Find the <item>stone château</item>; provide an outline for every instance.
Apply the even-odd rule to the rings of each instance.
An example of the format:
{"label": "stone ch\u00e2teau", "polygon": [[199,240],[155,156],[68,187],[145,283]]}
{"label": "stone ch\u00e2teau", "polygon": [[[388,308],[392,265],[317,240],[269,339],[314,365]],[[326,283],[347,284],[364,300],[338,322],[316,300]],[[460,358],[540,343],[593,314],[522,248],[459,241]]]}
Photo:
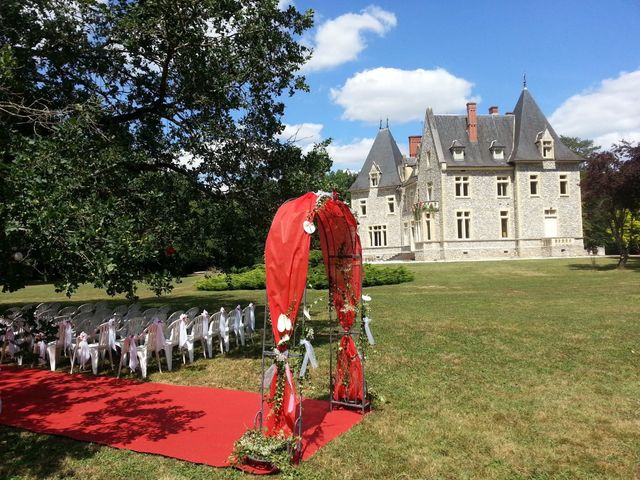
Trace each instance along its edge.
{"label": "stone ch\u00e2teau", "polygon": [[427,260],[452,260],[519,257],[552,257],[584,255],[579,168],[582,159],[563,144],[525,86],[512,113],[499,114],[497,107],[490,107],[487,115],[477,115],[476,103],[468,103],[466,115],[436,115],[427,108],[422,136],[409,136],[409,156],[403,156],[388,128],[380,128],[364,164],[350,189],[352,206],[358,217],[365,261],[396,258]]}

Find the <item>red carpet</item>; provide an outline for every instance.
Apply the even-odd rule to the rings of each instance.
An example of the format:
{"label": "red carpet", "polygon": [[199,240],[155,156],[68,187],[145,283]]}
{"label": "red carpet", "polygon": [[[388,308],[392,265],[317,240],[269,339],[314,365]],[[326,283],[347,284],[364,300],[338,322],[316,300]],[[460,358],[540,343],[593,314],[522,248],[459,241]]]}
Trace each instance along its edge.
{"label": "red carpet", "polygon": [[[202,387],[192,387],[121,380],[110,377],[97,377],[81,374],[72,375],[42,370],[2,366],[0,373],[0,396],[2,400],[1,424],[41,433],[62,435],[72,438],[141,452],[157,454],[218,467],[228,466],[228,459],[235,441],[252,425],[255,414],[259,407],[259,394],[246,392]],[[329,411],[328,402],[308,399],[303,402],[304,419],[303,446],[303,459],[308,458],[322,446],[348,430],[363,418],[359,413],[343,410]]]}

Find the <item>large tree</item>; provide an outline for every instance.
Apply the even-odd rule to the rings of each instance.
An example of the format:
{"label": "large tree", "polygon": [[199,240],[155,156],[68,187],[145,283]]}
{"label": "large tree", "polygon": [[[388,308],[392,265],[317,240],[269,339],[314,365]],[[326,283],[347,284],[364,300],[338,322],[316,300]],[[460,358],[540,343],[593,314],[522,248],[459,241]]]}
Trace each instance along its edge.
{"label": "large tree", "polygon": [[135,281],[147,281],[159,292],[165,290],[192,255],[208,256],[222,264],[245,258],[265,229],[264,217],[278,200],[294,194],[328,170],[330,163],[322,147],[305,156],[296,148],[274,141],[282,128],[283,98],[306,88],[303,77],[295,74],[310,52],[296,40],[312,23],[311,11],[303,14],[291,6],[281,12],[275,0],[7,0],[0,2],[0,175],[0,282],[5,289],[21,288],[35,271],[53,279],[61,289],[72,292],[80,282],[91,282],[113,293],[135,294]]}
{"label": "large tree", "polygon": [[617,247],[619,254],[618,268],[624,268],[628,260],[630,247],[638,244],[640,237],[640,143],[634,146],[630,143],[622,141],[621,143],[613,146],[611,150],[596,154],[590,158],[586,165],[584,176],[582,183],[583,197],[586,207],[594,218],[594,225],[602,224],[606,226],[607,230],[599,234],[604,238],[607,234],[612,237]]}
{"label": "large tree", "polygon": [[593,140],[587,139],[582,139],[578,137],[569,137],[561,135],[561,139],[562,143],[586,160],[590,158],[596,154],[602,147],[595,145]]}

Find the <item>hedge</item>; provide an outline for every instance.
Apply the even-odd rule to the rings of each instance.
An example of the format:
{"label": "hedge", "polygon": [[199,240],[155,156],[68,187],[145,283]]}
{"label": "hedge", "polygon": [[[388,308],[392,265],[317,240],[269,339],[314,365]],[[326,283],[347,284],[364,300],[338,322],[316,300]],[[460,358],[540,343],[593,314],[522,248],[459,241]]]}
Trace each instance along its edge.
{"label": "hedge", "polygon": [[[211,291],[234,290],[253,290],[266,288],[265,269],[264,265],[260,264],[250,269],[245,269],[239,273],[205,275],[204,279],[196,282],[196,288],[200,290]],[[366,287],[380,285],[398,284],[414,280],[414,274],[403,266],[385,266],[364,264],[365,275],[363,285]],[[308,283],[312,289],[328,289],[328,282],[321,256],[319,260],[314,253],[308,273]]]}

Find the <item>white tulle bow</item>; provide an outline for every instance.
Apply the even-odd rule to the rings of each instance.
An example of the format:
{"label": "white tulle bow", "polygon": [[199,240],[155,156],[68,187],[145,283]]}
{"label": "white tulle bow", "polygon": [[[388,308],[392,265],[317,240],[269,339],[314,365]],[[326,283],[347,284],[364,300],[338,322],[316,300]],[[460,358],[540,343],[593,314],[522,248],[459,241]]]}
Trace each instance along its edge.
{"label": "white tulle bow", "polygon": [[368,343],[371,345],[375,345],[375,341],[370,327],[371,319],[370,320],[367,316],[363,317],[363,322],[366,336],[367,336]]}
{"label": "white tulle bow", "polygon": [[311,363],[311,367],[315,369],[318,367],[318,364],[313,347],[309,341],[304,339],[299,343],[305,347],[305,352],[300,370],[300,374],[298,375],[302,378],[305,375],[308,363]]}

